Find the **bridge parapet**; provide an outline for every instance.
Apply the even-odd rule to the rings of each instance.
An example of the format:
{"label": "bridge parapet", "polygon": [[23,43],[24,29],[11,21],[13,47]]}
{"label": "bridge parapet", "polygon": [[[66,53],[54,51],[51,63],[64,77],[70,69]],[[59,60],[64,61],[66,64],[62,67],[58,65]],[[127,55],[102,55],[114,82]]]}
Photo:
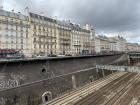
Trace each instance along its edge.
{"label": "bridge parapet", "polygon": [[138,72],[139,74],[140,70],[140,67],[132,66],[121,66],[107,65],[96,65],[96,69],[99,70],[97,69],[109,70],[116,71],[129,72]]}
{"label": "bridge parapet", "polygon": [[130,65],[134,65],[140,62],[140,52],[134,52],[136,53],[132,52],[134,53],[128,53],[128,61],[131,61],[129,63]]}
{"label": "bridge parapet", "polygon": [[134,53],[129,53],[127,54],[131,57],[129,58],[134,57],[139,57],[140,59],[140,52],[132,52]]}

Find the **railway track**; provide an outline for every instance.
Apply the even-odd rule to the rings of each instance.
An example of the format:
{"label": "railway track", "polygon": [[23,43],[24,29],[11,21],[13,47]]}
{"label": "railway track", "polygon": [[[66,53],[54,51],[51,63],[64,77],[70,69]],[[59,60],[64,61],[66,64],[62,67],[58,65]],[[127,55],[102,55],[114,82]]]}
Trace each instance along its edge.
{"label": "railway track", "polygon": [[140,73],[131,73],[120,72],[112,74],[111,75],[96,81],[86,85],[82,87],[75,90],[55,99],[50,102],[49,102],[44,105],[140,105]]}
{"label": "railway track", "polygon": [[137,80],[133,81],[135,82],[127,89],[127,87],[125,92],[121,91],[121,93],[120,97],[115,100],[113,104],[114,105],[119,105],[117,104],[124,105],[140,105],[140,89],[139,91],[140,87],[140,77],[138,77]]}
{"label": "railway track", "polygon": [[[133,100],[131,99],[127,100],[127,102],[120,102],[120,99],[124,97],[124,95],[128,94],[129,90],[134,86],[136,82],[140,80],[140,74],[136,74],[138,75],[133,79],[131,79],[131,81],[127,84],[126,84],[124,88],[123,88],[117,92],[116,91],[116,95],[115,95],[105,104],[103,105],[117,105],[122,103],[122,105],[128,105],[130,100]],[[128,98],[127,96],[126,98]],[[131,96],[130,98],[132,98]]]}
{"label": "railway track", "polygon": [[129,80],[133,79],[131,78],[135,76],[135,74],[131,74],[127,73],[127,74],[111,82],[97,91],[91,94],[84,99],[79,101],[80,102],[75,103],[75,105],[102,105],[100,104],[104,105],[102,103],[108,99],[106,98],[109,98],[114,95],[117,91],[117,89],[121,89],[126,85],[124,84],[128,84],[126,83],[130,81]]}
{"label": "railway track", "polygon": [[84,86],[85,87],[78,88],[78,89],[64,95],[60,97],[55,99],[52,101],[45,104],[46,105],[68,105],[73,104],[78,101],[90,94],[98,90],[102,87],[115,80],[117,81],[118,79],[124,77],[122,76],[126,76],[129,74],[122,72],[118,72],[120,73],[115,73],[106,77],[101,79],[89,84]]}

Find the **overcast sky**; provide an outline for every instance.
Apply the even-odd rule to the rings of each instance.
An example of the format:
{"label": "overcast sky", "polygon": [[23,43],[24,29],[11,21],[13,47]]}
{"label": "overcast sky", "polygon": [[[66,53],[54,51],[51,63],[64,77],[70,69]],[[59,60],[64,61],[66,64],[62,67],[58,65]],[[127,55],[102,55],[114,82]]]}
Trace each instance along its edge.
{"label": "overcast sky", "polygon": [[96,30],[96,33],[105,34],[109,36],[117,35],[119,34],[124,37],[129,41],[134,43],[136,42],[140,43],[140,0],[5,0],[4,3],[4,9],[9,10],[15,9],[17,11],[23,11],[26,6],[29,6],[31,12],[39,13],[44,12],[44,15],[49,16],[56,16],[60,19],[63,19],[70,20],[75,23],[86,24],[86,23],[91,24],[93,25]]}

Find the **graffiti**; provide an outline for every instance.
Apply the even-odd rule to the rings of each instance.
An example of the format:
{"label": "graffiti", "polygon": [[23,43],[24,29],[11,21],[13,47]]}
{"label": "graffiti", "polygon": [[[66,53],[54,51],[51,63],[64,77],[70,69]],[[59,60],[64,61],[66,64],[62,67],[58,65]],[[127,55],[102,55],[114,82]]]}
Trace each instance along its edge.
{"label": "graffiti", "polygon": [[18,85],[18,81],[16,80],[9,80],[5,81],[4,80],[0,81],[0,90],[5,89],[14,88],[12,87],[17,87]]}

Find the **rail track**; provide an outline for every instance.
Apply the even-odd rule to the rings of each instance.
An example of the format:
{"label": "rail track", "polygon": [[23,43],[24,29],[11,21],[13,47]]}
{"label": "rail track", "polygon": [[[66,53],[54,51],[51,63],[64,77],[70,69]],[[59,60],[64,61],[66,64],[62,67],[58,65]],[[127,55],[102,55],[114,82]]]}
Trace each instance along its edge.
{"label": "rail track", "polygon": [[[123,98],[124,96],[124,95],[128,94],[129,90],[134,86],[136,82],[140,80],[140,75],[138,74],[135,78],[130,80],[129,83],[126,84],[125,87],[124,87],[117,92],[116,91],[116,95],[115,95],[111,98],[110,99],[108,102],[103,105],[111,105],[116,104],[116,105],[120,104],[120,98]],[[130,100],[133,100],[131,99],[127,99],[127,101],[122,103],[123,105],[125,105],[123,104],[128,105]],[[127,97],[126,96],[126,98],[127,98]],[[131,96],[131,98],[132,98],[132,97]]]}
{"label": "rail track", "polygon": [[[134,91],[135,90],[133,90],[136,84],[140,86],[140,74],[134,73],[128,73],[127,77],[126,75],[120,78],[119,79],[117,82],[114,81],[103,87],[96,92],[95,92],[88,96],[84,99],[79,101],[80,102],[78,102],[73,105],[129,105],[130,102],[132,103],[132,99],[134,99],[130,93],[130,89],[132,94]],[[134,104],[130,104],[131,105],[136,105]],[[129,94],[129,97],[127,97],[128,95]],[[122,100],[125,99],[126,101]],[[137,92],[133,93],[135,94]]]}
{"label": "rail track", "polygon": [[44,105],[71,105],[85,97],[94,92],[95,92],[104,86],[115,80],[117,81],[118,79],[124,77],[122,76],[126,76],[129,74],[122,72],[118,72],[120,73],[115,73],[110,75],[106,77],[96,81],[84,86],[85,87],[78,88],[77,90],[73,90],[73,91],[66,94],[53,100],[53,101],[47,103]]}
{"label": "rail track", "polygon": [[117,72],[94,82],[88,84],[82,87],[65,94],[43,105],[140,105],[140,73],[133,73]]}
{"label": "rail track", "polygon": [[131,78],[135,75],[133,74],[131,74],[127,73],[127,74],[111,82],[97,91],[91,94],[84,99],[79,101],[80,102],[75,103],[75,105],[99,105],[103,103],[106,99],[107,98],[111,97],[113,94],[114,93],[118,90],[115,89],[121,88],[122,84],[124,87],[124,83],[125,85],[127,81],[125,80],[128,80],[129,82],[130,78]]}

